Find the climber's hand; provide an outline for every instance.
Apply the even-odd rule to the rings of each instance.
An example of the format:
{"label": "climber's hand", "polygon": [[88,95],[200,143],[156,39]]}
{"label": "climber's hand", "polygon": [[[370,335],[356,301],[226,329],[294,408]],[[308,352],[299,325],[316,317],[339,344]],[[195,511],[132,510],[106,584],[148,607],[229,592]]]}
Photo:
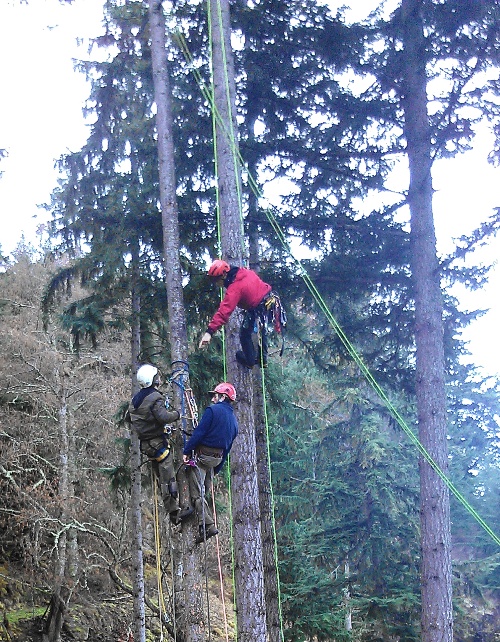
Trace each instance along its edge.
{"label": "climber's hand", "polygon": [[210,333],[206,332],[202,337],[199,344],[199,348],[202,348],[208,345],[209,345],[210,342],[212,337]]}

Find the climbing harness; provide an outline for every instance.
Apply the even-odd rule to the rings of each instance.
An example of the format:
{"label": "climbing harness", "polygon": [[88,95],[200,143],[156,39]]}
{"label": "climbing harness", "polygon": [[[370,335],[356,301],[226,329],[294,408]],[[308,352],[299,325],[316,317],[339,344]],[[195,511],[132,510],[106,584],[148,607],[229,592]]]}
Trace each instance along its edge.
{"label": "climbing harness", "polygon": [[281,347],[278,355],[283,356],[285,341],[285,331],[287,323],[287,317],[286,312],[279,296],[276,292],[272,291],[266,295],[259,305],[254,309],[245,311],[241,325],[242,330],[250,331],[257,336],[257,343],[259,347],[257,361],[260,365],[265,367],[267,364],[267,337],[274,331],[282,336]]}
{"label": "climbing harness", "polygon": [[[171,445],[170,438],[173,430],[171,426],[168,426],[165,430],[163,434],[157,437],[140,441],[140,445],[141,453],[145,454],[150,460],[153,460],[159,463],[167,458],[171,451]],[[162,445],[156,448],[150,444],[153,440],[158,438],[162,438]]]}
{"label": "climbing harness", "polygon": [[258,309],[261,322],[264,326],[267,334],[273,330],[282,335],[282,343],[280,351],[280,356],[283,356],[284,350],[284,336],[287,324],[287,316],[279,295],[272,290],[264,299]]}

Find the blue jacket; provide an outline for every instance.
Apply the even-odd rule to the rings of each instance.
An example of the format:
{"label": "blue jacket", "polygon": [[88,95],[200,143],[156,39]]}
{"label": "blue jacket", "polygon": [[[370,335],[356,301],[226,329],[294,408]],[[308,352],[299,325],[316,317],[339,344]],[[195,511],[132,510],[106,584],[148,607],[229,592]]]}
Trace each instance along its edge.
{"label": "blue jacket", "polygon": [[199,423],[189,440],[185,445],[183,453],[189,456],[196,447],[202,445],[213,448],[219,448],[223,450],[223,457],[221,462],[214,470],[215,475],[219,472],[224,464],[233,442],[238,433],[238,424],[232,407],[229,402],[224,401],[211,405],[205,410]]}

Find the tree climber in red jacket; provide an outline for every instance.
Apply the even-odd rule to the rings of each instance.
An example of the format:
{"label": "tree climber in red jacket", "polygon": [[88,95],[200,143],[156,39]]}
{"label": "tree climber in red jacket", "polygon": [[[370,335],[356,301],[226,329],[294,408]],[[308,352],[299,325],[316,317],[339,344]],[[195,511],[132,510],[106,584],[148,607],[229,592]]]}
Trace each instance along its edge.
{"label": "tree climber in red jacket", "polygon": [[236,307],[243,309],[245,313],[240,330],[240,341],[242,350],[236,352],[236,358],[239,363],[250,369],[256,364],[266,367],[267,363],[268,344],[265,323],[261,323],[261,350],[257,351],[254,342],[254,336],[259,319],[265,315],[266,301],[272,290],[271,286],[260,279],[254,271],[248,269],[230,265],[222,260],[215,260],[209,269],[207,274],[213,281],[215,286],[226,288],[225,295],[210,323],[199,344],[200,348],[207,346],[210,342],[213,334],[227,323],[232,313]]}

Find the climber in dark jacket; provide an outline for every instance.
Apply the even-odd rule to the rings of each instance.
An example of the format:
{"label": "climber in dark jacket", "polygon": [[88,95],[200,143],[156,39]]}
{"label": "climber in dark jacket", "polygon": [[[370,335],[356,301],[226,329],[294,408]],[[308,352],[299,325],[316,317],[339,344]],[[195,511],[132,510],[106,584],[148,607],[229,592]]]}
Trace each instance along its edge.
{"label": "climber in dark jacket", "polygon": [[137,373],[137,380],[141,388],[134,396],[129,405],[128,412],[132,427],[138,434],[141,452],[149,458],[159,477],[162,497],[165,507],[173,524],[178,524],[180,511],[178,500],[178,491],[175,473],[172,448],[170,443],[168,425],[180,419],[180,413],[176,410],[167,410],[164,396],[157,390],[162,380],[157,367],[147,364],[140,367]]}

